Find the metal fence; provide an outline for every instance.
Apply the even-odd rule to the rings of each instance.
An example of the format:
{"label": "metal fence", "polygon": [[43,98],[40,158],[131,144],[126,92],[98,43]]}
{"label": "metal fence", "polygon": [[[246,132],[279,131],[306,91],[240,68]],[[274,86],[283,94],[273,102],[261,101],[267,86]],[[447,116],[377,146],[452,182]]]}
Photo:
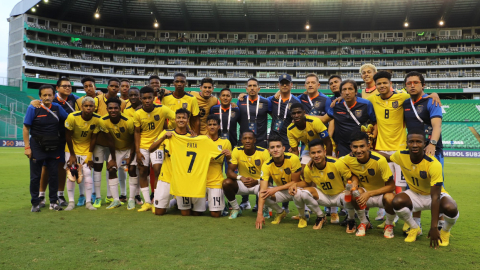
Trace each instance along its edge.
{"label": "metal fence", "polygon": [[4,107],[8,107],[9,110],[13,112],[19,112],[25,115],[28,107],[28,104],[23,103],[15,99],[13,99],[3,94],[0,94],[0,105],[3,105]]}
{"label": "metal fence", "polygon": [[0,138],[2,138],[17,139],[18,133],[17,135],[18,128],[16,124],[16,119],[13,117],[0,116],[0,126],[4,128],[0,128]]}
{"label": "metal fence", "polygon": [[10,86],[21,87],[22,81],[21,79],[17,79],[4,77],[0,77],[0,85]]}

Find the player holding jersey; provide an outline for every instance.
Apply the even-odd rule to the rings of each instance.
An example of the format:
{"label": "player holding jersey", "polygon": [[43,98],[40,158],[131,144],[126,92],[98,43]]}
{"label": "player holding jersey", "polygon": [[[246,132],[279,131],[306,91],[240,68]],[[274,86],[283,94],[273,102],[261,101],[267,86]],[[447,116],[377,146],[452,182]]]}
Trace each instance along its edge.
{"label": "player holding jersey", "polygon": [[[242,146],[235,148],[232,152],[231,159],[226,173],[227,177],[223,182],[222,186],[226,197],[232,207],[229,219],[234,219],[242,212],[235,197],[237,195],[241,195],[258,194],[259,188],[259,180],[261,177],[261,172],[262,164],[270,159],[270,155],[266,149],[256,146],[256,139],[254,131],[246,131],[241,136]],[[238,169],[238,174],[234,172]]]}
{"label": "player holding jersey", "polygon": [[135,139],[136,159],[139,170],[139,174],[140,189],[144,197],[145,202],[138,211],[141,212],[151,210],[152,206],[149,194],[148,183],[149,166],[152,164],[157,179],[160,172],[163,161],[163,151],[159,149],[152,153],[148,151],[149,148],[164,128],[164,125],[166,118],[173,122],[175,118],[175,113],[167,107],[162,105],[154,105],[154,89],[148,86],[144,86],[140,91],[142,103],[142,108],[135,112],[134,120],[135,132]]}
{"label": "player holding jersey", "polygon": [[[430,238],[430,246],[435,248],[438,246],[449,246],[450,230],[459,217],[459,213],[456,202],[452,198],[443,188],[442,164],[434,157],[430,157],[424,154],[425,141],[425,132],[421,129],[413,129],[408,132],[407,141],[408,150],[398,151],[386,158],[400,165],[409,187],[407,191],[396,195],[392,203],[396,214],[411,227],[404,242],[414,242],[421,233],[421,229],[412,216],[412,212],[426,210],[431,210],[431,228],[428,235]],[[440,215],[444,215],[445,223],[440,232],[437,227],[437,223]]]}
{"label": "player holding jersey", "polygon": [[[285,153],[285,148],[280,137],[272,136],[269,140],[268,147],[269,152],[272,157],[269,161],[265,162],[262,166],[262,174],[260,183],[259,200],[259,209],[263,209],[264,204],[276,211],[275,219],[270,223],[274,224],[278,224],[287,216],[287,211],[278,205],[278,203],[293,201],[293,196],[289,194],[288,190],[290,186],[300,181],[300,177],[302,168],[298,156],[290,153]],[[265,221],[263,214],[259,211],[257,214],[256,225],[257,229],[261,229]],[[268,187],[268,182],[271,181],[275,183],[277,187]]]}

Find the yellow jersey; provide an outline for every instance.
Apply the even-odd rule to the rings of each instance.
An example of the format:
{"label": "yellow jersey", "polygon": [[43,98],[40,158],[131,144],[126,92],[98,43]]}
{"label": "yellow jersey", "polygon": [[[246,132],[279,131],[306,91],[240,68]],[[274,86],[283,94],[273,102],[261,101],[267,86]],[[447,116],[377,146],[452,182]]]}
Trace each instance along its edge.
{"label": "yellow jersey", "polygon": [[262,173],[261,180],[266,181],[272,180],[277,186],[281,186],[286,184],[292,181],[292,174],[299,172],[302,170],[299,157],[291,153],[284,153],[284,161],[282,166],[276,166],[274,162],[273,158],[263,164],[262,169]]}
{"label": "yellow jersey", "polygon": [[[169,151],[169,140],[167,139],[162,142],[162,143],[159,147],[159,149],[164,150],[164,158],[163,163],[160,174],[158,180],[169,183],[171,182],[171,176],[172,171],[171,158]],[[166,132],[171,132],[179,135],[181,134],[176,133],[175,130],[163,130],[155,141],[159,139],[164,136]],[[185,134],[189,136],[190,136],[190,133]]]}
{"label": "yellow jersey", "polygon": [[[175,113],[178,109],[182,108],[187,109],[190,113],[191,116],[195,116],[199,115],[199,108],[197,100],[193,95],[187,93],[186,92],[182,98],[177,98],[174,96],[174,92],[168,94],[166,94],[161,101],[163,105],[169,108]],[[175,121],[175,119],[172,120],[168,122],[168,128],[173,130],[176,126]]]}
{"label": "yellow jersey", "polygon": [[393,181],[393,176],[387,161],[384,157],[379,154],[375,152],[370,152],[370,157],[368,161],[363,164],[358,161],[356,157],[349,155],[343,156],[337,161],[339,170],[342,174],[343,179],[351,179],[351,174],[355,174],[359,179],[359,186],[364,188],[368,191],[375,190],[384,187],[386,182],[392,179]]}
{"label": "yellow jersey", "polygon": [[208,137],[203,135],[192,137],[174,134],[169,140],[169,144],[167,150],[170,156],[171,163],[171,167],[175,169],[175,173],[171,175],[170,189],[170,193],[177,196],[187,197],[202,198],[206,196],[207,174],[210,162],[213,159],[217,160],[223,157],[223,155],[214,142]]}
{"label": "yellow jersey", "polygon": [[422,195],[430,195],[432,186],[442,186],[442,192],[446,192],[443,187],[443,183],[442,164],[434,157],[424,156],[423,160],[417,164],[411,162],[409,150],[396,151],[394,154],[390,156],[390,160],[400,166],[403,174],[410,189],[415,192]]}
{"label": "yellow jersey", "polygon": [[[98,103],[98,107],[97,112],[99,115],[104,115],[108,114],[107,108],[107,104],[106,103],[108,99],[107,99],[105,94],[102,94],[97,96]],[[123,99],[119,98],[119,100],[121,101],[121,105],[120,109],[122,113],[126,107],[126,103]]]}
{"label": "yellow jersey", "polygon": [[[224,157],[222,154],[222,157],[218,159],[211,161],[208,169],[207,176],[207,188],[222,188],[222,183],[224,179],[223,173]],[[221,138],[219,138],[215,141],[213,141],[219,151],[222,151],[226,149],[230,151],[233,149],[229,140]]]}
{"label": "yellow jersey", "polygon": [[[370,96],[374,95],[378,95],[379,93],[376,87],[377,86],[375,86],[371,88],[367,88],[359,91],[361,91],[361,97],[364,99],[368,99]],[[394,90],[391,86],[391,91],[396,91],[400,93],[407,93],[404,89]]]}
{"label": "yellow jersey", "polygon": [[125,108],[129,106],[131,106],[131,101],[130,103],[129,99],[124,99],[120,97],[120,100],[125,102]]}
{"label": "yellow jersey", "polygon": [[[82,109],[82,103],[83,99],[87,96],[83,96],[78,99],[77,99],[75,104],[75,108],[77,111],[81,111]],[[93,98],[95,102],[95,107],[94,112],[97,113],[98,107],[98,98],[96,97]]]}
{"label": "yellow jersey", "polygon": [[128,117],[133,119],[136,111],[138,110],[134,109],[131,105],[129,106],[127,106],[123,112],[124,115]]}
{"label": "yellow jersey", "polygon": [[230,164],[237,164],[238,174],[244,177],[250,177],[256,180],[261,179],[261,173],[262,165],[269,160],[271,156],[267,150],[261,147],[256,146],[254,154],[249,156],[245,153],[243,145],[235,148],[232,152],[231,157]]}
{"label": "yellow jersey", "polygon": [[210,112],[211,107],[216,106],[214,105],[220,104],[218,98],[211,96],[210,98],[206,99],[201,96],[199,92],[193,92],[193,91],[189,93],[194,96],[197,100],[198,105],[199,109],[200,125],[200,134],[204,135],[207,134],[207,118]]}
{"label": "yellow jersey", "polygon": [[[95,134],[101,131],[103,132],[107,132],[102,119],[99,114],[93,113],[92,117],[89,121],[85,121],[82,117],[82,111],[77,111],[69,114],[65,122],[65,128],[74,132],[72,134],[72,139],[74,150],[76,155],[80,155],[87,156],[90,151],[90,145],[92,134]],[[65,152],[70,152],[67,145],[65,148]]]}
{"label": "yellow jersey", "polygon": [[115,149],[120,151],[125,150],[131,149],[133,145],[134,141],[134,130],[133,119],[126,117],[121,113],[120,120],[117,124],[113,124],[110,119],[110,115],[103,116],[102,118],[105,127],[108,131],[113,137],[115,141]]}
{"label": "yellow jersey", "polygon": [[393,151],[406,149],[406,129],[404,121],[404,113],[403,104],[406,99],[410,98],[409,94],[401,92],[393,91],[393,94],[387,99],[382,99],[381,94],[371,95],[367,98],[372,104],[374,109],[377,121],[378,133],[375,150],[383,151]]}
{"label": "yellow jersey", "polygon": [[289,125],[287,131],[287,135],[289,142],[290,147],[298,147],[301,141],[305,146],[305,150],[309,150],[308,143],[314,139],[327,138],[329,135],[326,127],[320,119],[314,116],[306,115],[306,125],[305,129],[301,130],[296,126],[294,122]]}
{"label": "yellow jersey", "polygon": [[306,165],[304,168],[304,178],[305,182],[310,183],[312,182],[315,183],[318,189],[325,194],[330,196],[335,195],[342,193],[345,189],[344,180],[341,176],[345,173],[341,171],[347,169],[342,166],[337,166],[338,160],[334,158],[326,157],[326,164],[325,168],[321,170],[317,168],[313,163],[311,167]]}
{"label": "yellow jersey", "polygon": [[160,105],[154,105],[154,109],[150,112],[147,112],[142,108],[136,111],[133,119],[135,128],[140,126],[141,130],[140,149],[148,149],[163,130],[164,128],[164,123],[166,119],[170,120],[175,119],[175,113],[167,107]]}

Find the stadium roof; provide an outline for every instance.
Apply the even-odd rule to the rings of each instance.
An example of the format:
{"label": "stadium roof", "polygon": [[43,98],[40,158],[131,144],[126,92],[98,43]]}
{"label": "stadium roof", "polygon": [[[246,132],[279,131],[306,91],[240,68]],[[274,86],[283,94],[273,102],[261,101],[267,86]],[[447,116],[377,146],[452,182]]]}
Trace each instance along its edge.
{"label": "stadium roof", "polygon": [[[153,24],[156,19],[162,30],[217,31],[226,32],[304,32],[307,20],[311,24],[311,32],[328,31],[392,30],[403,29],[403,23],[407,19],[411,29],[437,28],[440,18],[445,21],[445,27],[468,27],[480,25],[480,0],[397,0],[393,1],[377,0],[21,0],[12,11],[11,16],[27,13],[54,19],[106,26],[142,29],[153,29]],[[94,19],[94,14],[98,10],[100,19]],[[36,7],[36,11],[32,12],[32,7]]]}

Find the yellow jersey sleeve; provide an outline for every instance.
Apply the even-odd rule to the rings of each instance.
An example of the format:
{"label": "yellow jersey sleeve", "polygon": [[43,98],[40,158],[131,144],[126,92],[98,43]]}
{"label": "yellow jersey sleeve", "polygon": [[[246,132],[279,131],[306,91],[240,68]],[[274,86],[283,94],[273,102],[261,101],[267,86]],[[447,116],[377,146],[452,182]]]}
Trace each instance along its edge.
{"label": "yellow jersey sleeve", "polygon": [[306,183],[310,183],[313,182],[312,172],[310,167],[308,165],[304,167],[303,176],[304,174],[304,180]]}
{"label": "yellow jersey sleeve", "polygon": [[73,130],[75,125],[75,119],[74,115],[80,113],[81,115],[81,112],[77,111],[75,112],[74,112],[68,115],[67,119],[65,121],[65,128],[67,128],[69,130]]}
{"label": "yellow jersey sleeve", "polygon": [[312,124],[315,132],[316,133],[321,135],[321,138],[323,138],[325,137],[324,132],[327,131],[327,128],[319,118],[314,118],[314,120]]}
{"label": "yellow jersey sleeve", "polygon": [[271,177],[270,176],[270,165],[266,163],[268,163],[269,162],[265,162],[262,166],[261,171],[261,178],[259,178],[263,181],[269,181]]}
{"label": "yellow jersey sleeve", "polygon": [[170,121],[174,121],[176,117],[175,112],[169,108],[165,106],[162,106],[163,114],[164,112],[164,117],[165,119],[169,119]]}
{"label": "yellow jersey sleeve", "polygon": [[191,99],[191,104],[192,102],[191,107],[192,111],[191,112],[192,116],[196,116],[199,115],[199,107],[198,102],[196,98],[192,98],[194,99]]}
{"label": "yellow jersey sleeve", "polygon": [[[221,158],[215,159],[211,161],[208,169],[207,176],[207,188],[222,188],[222,183],[224,179],[223,173],[224,157],[223,155]],[[227,150],[231,150],[231,145],[229,141],[225,139],[220,138],[216,140],[218,141],[214,141],[219,151]]]}
{"label": "yellow jersey sleeve", "polygon": [[292,173],[296,173],[301,171],[302,169],[302,168],[299,157],[295,155],[291,154],[292,157],[290,158],[292,165],[291,163],[292,169]]}
{"label": "yellow jersey sleeve", "polygon": [[430,181],[430,186],[434,186],[443,183],[443,169],[440,162],[438,160],[434,159],[434,161],[430,164],[429,169]]}
{"label": "yellow jersey sleeve", "polygon": [[336,161],[335,166],[337,170],[343,179],[345,181],[346,181],[352,177],[352,173],[350,169],[346,164],[344,161],[345,156],[341,158]]}
{"label": "yellow jersey sleeve", "polygon": [[296,138],[294,129],[296,130],[295,126],[292,122],[287,129],[287,135],[290,147],[295,148],[293,147],[298,147],[299,143],[298,142],[297,136]]}
{"label": "yellow jersey sleeve", "polygon": [[386,159],[383,156],[378,162],[378,166],[381,171],[383,181],[386,182],[393,178],[393,175],[391,170]]}
{"label": "yellow jersey sleeve", "polygon": [[238,165],[239,153],[238,147],[235,147],[232,152],[231,154],[231,158],[229,163],[232,164]]}

